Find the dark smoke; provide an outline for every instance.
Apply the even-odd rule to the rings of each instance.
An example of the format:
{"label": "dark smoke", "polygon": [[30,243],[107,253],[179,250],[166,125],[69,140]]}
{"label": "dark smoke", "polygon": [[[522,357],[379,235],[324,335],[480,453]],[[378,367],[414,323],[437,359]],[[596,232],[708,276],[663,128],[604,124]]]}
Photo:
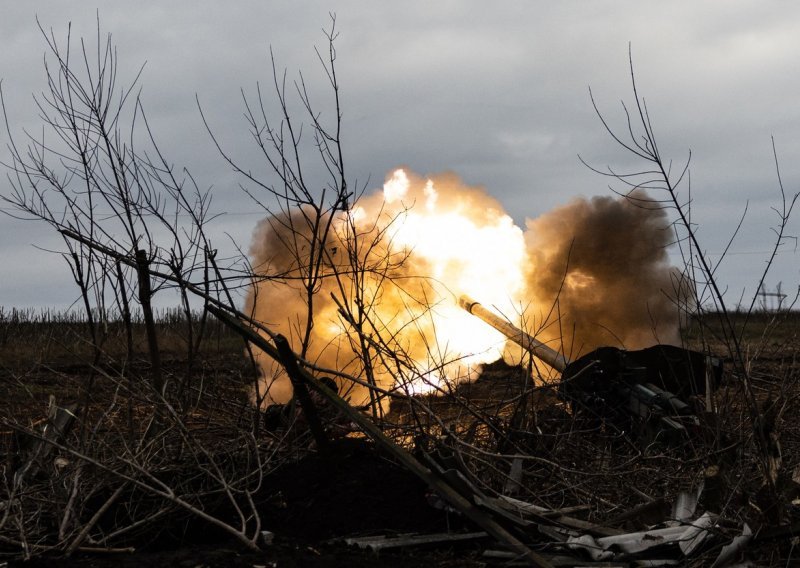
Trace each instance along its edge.
{"label": "dark smoke", "polygon": [[[674,237],[666,212],[640,192],[628,198],[600,197],[578,200],[528,222],[524,236],[493,198],[451,176],[422,179],[396,171],[387,180],[386,191],[364,198],[350,214],[332,219],[300,209],[266,218],[256,228],[250,253],[256,275],[264,276],[251,289],[246,306],[255,319],[288,338],[292,347],[307,359],[322,367],[363,379],[371,375],[379,386],[390,388],[422,377],[453,382],[474,378],[473,367],[488,360],[468,358],[497,351],[499,337],[483,335],[492,330],[456,306],[456,299],[462,292],[493,306],[508,299],[504,313],[510,317],[518,307],[524,321],[517,323],[572,358],[604,345],[636,349],[659,343],[679,343],[680,308],[689,288],[679,287],[681,272],[670,265],[667,249]],[[268,402],[286,402],[293,393],[280,365],[258,352],[262,393],[269,388]],[[367,314],[358,326],[372,342],[380,338],[386,342],[379,352],[361,340],[351,319],[342,317],[332,295],[354,315]],[[340,385],[355,404],[369,403],[369,391],[341,378]],[[319,243],[325,243],[321,264],[310,267],[320,276],[310,297],[303,284],[309,277],[310,258],[320,257]],[[507,347],[509,361],[520,357]],[[410,229],[402,234],[393,230],[399,226]],[[306,328],[310,313],[314,327]]]}
{"label": "dark smoke", "polygon": [[564,353],[573,358],[597,347],[607,345],[635,349],[659,343],[679,344],[679,311],[676,301],[687,293],[685,287],[680,291],[680,271],[670,265],[667,249],[673,238],[673,232],[665,210],[639,192],[627,197],[605,197],[581,198],[527,223],[526,242],[531,260],[531,268],[526,275],[530,291],[539,304],[535,308],[539,315],[535,323],[546,328],[542,334],[546,337],[563,337]]}

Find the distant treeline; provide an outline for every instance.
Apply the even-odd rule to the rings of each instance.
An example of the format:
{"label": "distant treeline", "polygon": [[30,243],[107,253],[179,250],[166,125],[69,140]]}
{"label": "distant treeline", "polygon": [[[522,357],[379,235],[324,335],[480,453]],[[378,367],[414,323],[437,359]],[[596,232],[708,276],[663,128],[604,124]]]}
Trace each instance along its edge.
{"label": "distant treeline", "polygon": [[[61,310],[49,308],[0,308],[0,347],[17,346],[18,349],[45,342],[80,344],[86,349],[91,336],[87,314],[80,310]],[[188,316],[183,310],[175,308],[155,309],[156,322],[162,344],[165,349],[175,348],[191,336],[195,342],[201,329],[204,338],[218,344],[220,340],[233,345],[240,345],[240,337],[208,313],[204,319],[202,311],[194,309]],[[144,319],[141,310],[132,311],[128,327],[121,312],[108,310],[104,312],[92,312],[92,319],[97,338],[109,346],[108,342],[121,343],[126,336],[129,326],[137,345],[144,342]],[[192,333],[188,333],[188,322],[190,318]]]}
{"label": "distant treeline", "polygon": [[[87,324],[89,319],[85,310],[73,309],[60,310],[53,308],[7,308],[0,306],[0,325],[17,324]],[[187,323],[187,314],[181,308],[155,308],[154,313],[157,323],[167,325]],[[121,310],[92,310],[92,320],[96,323],[124,323],[124,318]],[[132,309],[130,315],[131,324],[140,324],[144,322],[142,311],[138,309]],[[191,310],[191,318],[196,321],[202,317],[202,310]],[[210,315],[208,319],[213,319]]]}

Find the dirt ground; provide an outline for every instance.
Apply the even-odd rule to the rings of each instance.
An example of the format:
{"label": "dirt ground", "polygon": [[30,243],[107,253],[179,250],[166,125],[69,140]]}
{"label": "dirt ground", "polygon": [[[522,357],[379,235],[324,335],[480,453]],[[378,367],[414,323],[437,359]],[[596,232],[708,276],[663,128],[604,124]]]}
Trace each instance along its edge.
{"label": "dirt ground", "polygon": [[[132,547],[135,551],[78,552],[68,559],[45,554],[23,562],[0,554],[0,566],[112,567],[169,566],[192,568],[223,566],[246,567],[434,567],[494,565],[481,556],[485,549],[501,547],[488,540],[376,553],[345,545],[344,538],[468,531],[477,529],[457,514],[441,510],[427,486],[364,438],[343,438],[326,454],[310,450],[306,439],[304,449],[270,473],[254,497],[265,530],[274,533],[274,541],[260,551],[252,552],[195,516],[174,512],[119,544],[119,548]],[[628,437],[580,427],[580,423],[565,418],[552,392],[543,391],[530,398],[533,422],[518,426],[519,446],[542,458],[524,471],[532,491],[522,497],[550,506],[571,507],[586,505],[586,518],[602,524],[642,504],[642,493],[668,501],[698,475],[711,458],[700,443],[683,453],[641,451]],[[11,417],[32,428],[43,422],[51,395],[63,403],[82,391],[89,376],[96,376],[94,412],[104,412],[102,403],[127,385],[127,377],[115,383],[102,380],[119,370],[112,365],[94,368],[86,362],[87,354],[70,355],[82,345],[78,340],[65,347],[66,334],[51,331],[49,335],[0,334],[0,400],[4,401],[1,418]],[[760,404],[781,400],[778,430],[782,451],[781,480],[786,483],[799,465],[800,437],[793,418],[800,410],[800,367],[797,349],[800,318],[751,354],[751,378]],[[206,416],[215,417],[196,432],[219,437],[237,428],[253,414],[245,388],[252,376],[240,344],[226,337],[196,361],[194,390],[207,397],[187,425],[199,427]],[[523,370],[498,363],[485,368],[484,378],[455,392],[458,404],[438,397],[427,401],[438,419],[457,422],[466,414],[464,401],[469,400],[470,410],[491,413],[497,399],[516,400],[528,378]],[[735,485],[757,476],[754,468],[736,470],[729,468],[733,496],[726,511],[731,519],[752,519],[760,514],[752,499]],[[750,547],[751,557],[765,559],[764,566],[792,565],[793,549],[788,537]],[[14,445],[10,430],[0,428],[0,470],[13,471]],[[170,381],[181,377],[186,365],[176,350],[165,350],[164,371]],[[141,354],[124,368],[127,374],[146,378],[149,364]],[[222,519],[234,519],[223,503],[208,500],[209,512]],[[719,456],[742,461],[738,449],[744,442],[722,446]],[[509,429],[518,425],[497,414],[497,421],[483,424]],[[783,516],[793,523],[800,522],[800,514],[793,509]],[[124,406],[120,406],[114,423],[125,424]],[[114,526],[113,510],[98,526]],[[490,477],[498,474],[490,467],[476,470]],[[741,406],[734,401],[728,407],[741,413]],[[463,431],[465,439],[482,433]],[[626,487],[636,487],[640,493],[626,491]],[[622,483],[617,471],[625,471]]]}
{"label": "dirt ground", "polygon": [[[398,552],[376,553],[343,543],[344,538],[384,535],[389,537],[415,533],[433,533],[470,528],[460,518],[430,505],[426,485],[361,438],[335,440],[335,446],[324,455],[306,449],[304,458],[283,465],[264,480],[263,490],[254,496],[263,521],[263,530],[274,533],[272,544],[255,553],[193,516],[176,513],[120,546],[120,552],[79,552],[67,558],[46,554],[27,560],[6,560],[0,554],[0,566],[109,567],[270,567],[337,567],[480,566],[481,545],[471,544],[408,549]],[[20,417],[34,425],[43,420],[50,395],[59,401],[72,400],[92,373],[91,366],[60,351],[60,345],[26,346],[35,351],[35,359],[7,344],[0,368],[0,396],[4,401],[3,415]],[[224,386],[215,398],[232,410],[247,402],[241,379],[250,371],[239,347],[204,357],[200,364],[201,373]],[[14,446],[10,430],[0,432],[2,462],[11,463]],[[163,363],[166,374],[178,376],[186,363],[168,353]],[[131,373],[146,374],[147,362],[140,360],[129,367]],[[208,511],[220,516],[233,515],[223,509]],[[105,387],[98,381],[97,394]],[[205,410],[219,412],[219,408]]]}
{"label": "dirt ground", "polygon": [[12,562],[8,566],[119,567],[253,567],[262,566],[287,567],[411,567],[484,566],[479,557],[481,550],[475,543],[456,546],[376,553],[345,544],[342,539],[365,536],[385,535],[389,537],[414,533],[433,533],[471,528],[456,515],[439,510],[429,503],[427,487],[413,476],[376,451],[370,443],[355,439],[344,439],[336,442],[329,455],[311,453],[296,463],[286,465],[268,478],[265,484],[268,489],[257,496],[265,529],[275,534],[273,543],[258,552],[248,551],[207,525],[193,519],[174,518],[151,537],[151,544],[135,552],[79,554],[68,559],[47,556],[27,561]]}
{"label": "dirt ground", "polygon": [[462,551],[427,551],[407,552],[399,554],[385,553],[378,555],[341,544],[311,546],[289,540],[278,539],[274,545],[261,552],[249,552],[228,544],[183,547],[173,550],[130,554],[78,555],[69,559],[39,558],[27,562],[21,561],[9,563],[8,567],[35,568],[44,567],[63,568],[73,567],[90,568],[246,568],[268,567],[281,568],[414,568],[478,567],[486,565],[477,558],[478,552]]}

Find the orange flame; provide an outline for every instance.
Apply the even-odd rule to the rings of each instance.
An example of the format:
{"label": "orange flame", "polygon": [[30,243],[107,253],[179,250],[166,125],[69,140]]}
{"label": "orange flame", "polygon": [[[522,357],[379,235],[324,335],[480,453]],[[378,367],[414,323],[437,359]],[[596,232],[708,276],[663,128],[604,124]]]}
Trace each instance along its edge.
{"label": "orange flame", "polygon": [[[457,298],[465,293],[510,318],[544,340],[555,339],[584,351],[610,339],[592,334],[614,322],[614,338],[623,337],[629,348],[655,342],[652,333],[659,329],[674,341],[678,315],[665,308],[663,288],[675,273],[666,260],[667,226],[664,211],[631,206],[623,199],[581,200],[528,224],[527,233],[517,226],[498,202],[479,187],[467,186],[451,173],[422,179],[399,168],[389,175],[381,190],[367,197],[332,221],[310,307],[308,291],[302,285],[309,278],[308,264],[312,262],[316,227],[302,211],[260,222],[251,252],[257,270],[270,278],[254,286],[247,303],[256,318],[289,338],[296,350],[307,336],[305,357],[324,367],[365,378],[369,374],[383,388],[401,387],[416,394],[474,378],[482,365],[504,355],[506,337],[458,307]],[[292,392],[278,365],[259,354],[268,401],[285,402]],[[621,306],[603,304],[618,287],[627,295],[638,286],[639,303],[628,297]],[[622,234],[614,249],[597,243],[611,230]],[[623,266],[635,248],[635,274],[626,275]],[[368,393],[357,389],[350,394],[354,403],[366,403]],[[597,264],[614,264],[615,274]],[[314,327],[304,326],[310,314]],[[653,323],[653,313],[663,321]],[[598,305],[611,314],[606,318]],[[624,333],[632,327],[637,335]],[[403,354],[402,360],[389,355]]]}

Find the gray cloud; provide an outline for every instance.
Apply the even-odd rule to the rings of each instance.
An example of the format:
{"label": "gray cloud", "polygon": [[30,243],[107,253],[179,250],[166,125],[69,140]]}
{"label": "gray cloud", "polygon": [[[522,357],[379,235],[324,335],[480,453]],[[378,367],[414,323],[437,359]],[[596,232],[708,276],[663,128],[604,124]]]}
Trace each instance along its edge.
{"label": "gray cloud", "polygon": [[[800,92],[800,76],[792,71],[800,53],[800,6],[787,2],[670,3],[669,8],[611,1],[540,3],[435,2],[369,3],[351,1],[290,3],[238,2],[232,8],[213,1],[123,4],[101,9],[101,28],[114,34],[126,83],[146,60],[141,94],[160,143],[175,164],[189,167],[203,187],[213,186],[217,208],[233,214],[215,222],[217,244],[225,247],[227,231],[246,249],[258,216],[245,214],[253,208],[204,132],[194,101],[196,93],[227,150],[259,168],[243,122],[240,87],[252,93],[257,81],[270,84],[269,45],[291,78],[302,68],[321,110],[329,100],[312,46],[325,44],[321,31],[333,9],[338,15],[338,66],[342,90],[347,165],[350,176],[377,188],[389,170],[403,163],[420,172],[455,171],[469,184],[482,185],[502,202],[519,225],[577,196],[608,195],[607,182],[579,164],[578,153],[595,165],[633,166],[631,158],[615,148],[591,110],[587,87],[591,85],[600,106],[614,125],[624,126],[619,99],[631,100],[626,51],[632,43],[639,86],[648,103],[663,153],[681,161],[693,150],[692,189],[694,215],[709,253],[720,252],[746,203],[751,207],[735,253],[768,251],[778,195],[769,137],[775,135],[787,190],[797,187],[796,157],[800,154],[796,101]],[[45,47],[34,22],[35,15],[61,39],[70,20],[74,35],[94,37],[95,10],[72,3],[35,1],[4,6],[0,68],[13,131],[39,129],[29,94],[44,88],[42,57]],[[1,255],[5,266],[36,258],[0,281],[0,305],[49,304],[29,293],[50,281],[60,260],[30,247],[51,242],[46,226],[23,230],[0,215]],[[719,274],[737,298],[742,288],[754,289],[754,274],[763,267],[763,254],[736,254]],[[769,283],[794,287],[800,278],[796,253],[784,253]],[[43,295],[63,305],[73,298],[60,289]]]}

